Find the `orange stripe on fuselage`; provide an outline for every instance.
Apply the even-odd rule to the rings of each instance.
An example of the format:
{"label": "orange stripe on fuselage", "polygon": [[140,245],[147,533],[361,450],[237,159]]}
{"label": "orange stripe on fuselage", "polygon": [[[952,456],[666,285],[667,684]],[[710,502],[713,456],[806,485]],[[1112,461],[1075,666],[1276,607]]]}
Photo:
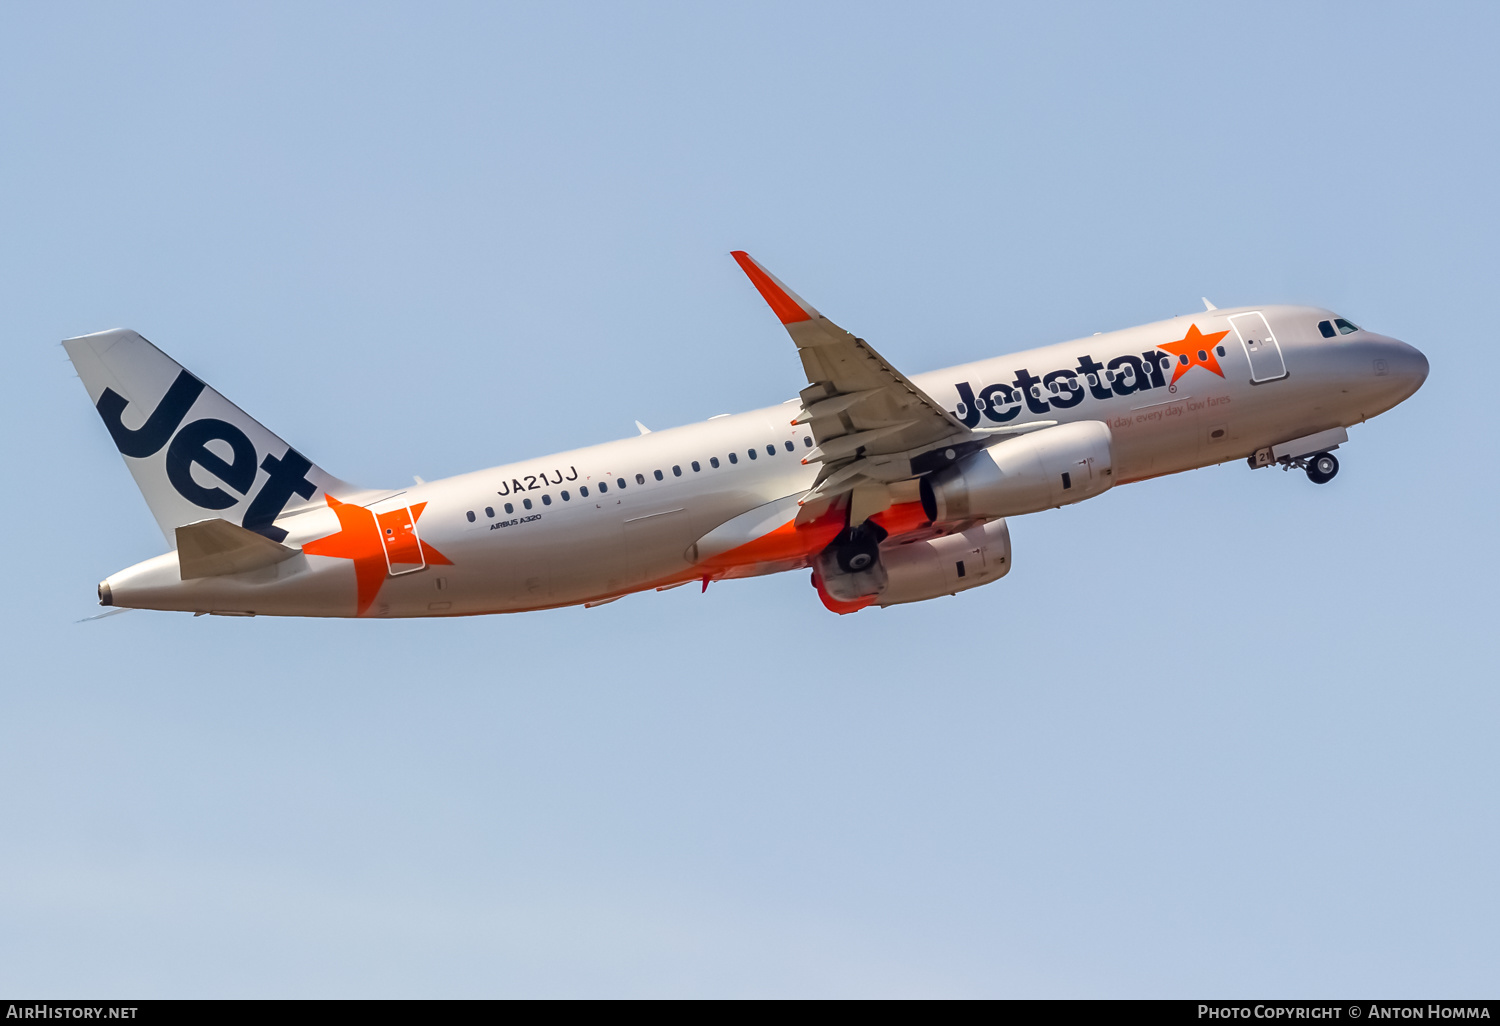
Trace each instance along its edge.
{"label": "orange stripe on fuselage", "polygon": [[898,537],[912,532],[929,524],[928,518],[920,502],[897,503],[870,518],[871,522],[878,524],[886,532],[888,537]]}
{"label": "orange stripe on fuselage", "polygon": [[[757,539],[701,562],[697,566],[712,571],[721,571],[749,565],[807,558],[821,552],[845,527],[845,510],[841,507],[830,510],[817,520],[800,527],[792,520]],[[927,526],[928,520],[919,502],[896,504],[869,519],[886,531],[888,537],[897,537]]]}
{"label": "orange stripe on fuselage", "polygon": [[711,571],[722,571],[749,565],[805,558],[820,552],[842,531],[845,525],[845,510],[836,507],[817,519],[799,527],[793,520],[756,539],[701,562],[696,566]]}

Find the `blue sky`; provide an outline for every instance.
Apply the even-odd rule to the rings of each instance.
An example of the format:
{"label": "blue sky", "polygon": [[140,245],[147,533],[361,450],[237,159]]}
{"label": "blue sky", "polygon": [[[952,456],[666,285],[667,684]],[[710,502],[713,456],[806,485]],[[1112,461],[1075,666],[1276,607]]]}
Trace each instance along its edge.
{"label": "blue sky", "polygon": [[[12,5],[0,15],[0,304],[9,374],[1,418],[8,570],[0,632],[0,992],[69,996],[958,995],[1026,996],[1475,995],[1500,983],[1496,700],[1492,301],[1497,280],[1495,8],[1484,5],[762,5]],[[161,538],[56,341],[117,325],[138,329],[333,473],[374,486],[454,473],[786,399],[804,384],[791,345],[727,254],[744,247],[809,299],[911,373],[1222,304],[1315,302],[1424,349],[1434,369],[1419,395],[1352,433],[1334,484],[1232,464],[1116,490],[1081,506],[1013,520],[1016,568],[1004,582],[952,599],[840,618],[824,612],[803,574],[630,598],[599,609],[433,622],[321,622],[134,613],[87,624],[96,580],[161,550]]]}

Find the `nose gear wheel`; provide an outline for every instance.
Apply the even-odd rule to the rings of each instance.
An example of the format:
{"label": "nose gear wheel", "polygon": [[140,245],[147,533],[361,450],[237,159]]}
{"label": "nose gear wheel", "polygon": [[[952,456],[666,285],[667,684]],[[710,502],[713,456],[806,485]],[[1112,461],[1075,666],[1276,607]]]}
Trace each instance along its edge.
{"label": "nose gear wheel", "polygon": [[1336,457],[1330,453],[1319,453],[1307,459],[1306,473],[1310,481],[1316,484],[1324,484],[1330,481],[1337,475],[1339,468],[1339,463]]}

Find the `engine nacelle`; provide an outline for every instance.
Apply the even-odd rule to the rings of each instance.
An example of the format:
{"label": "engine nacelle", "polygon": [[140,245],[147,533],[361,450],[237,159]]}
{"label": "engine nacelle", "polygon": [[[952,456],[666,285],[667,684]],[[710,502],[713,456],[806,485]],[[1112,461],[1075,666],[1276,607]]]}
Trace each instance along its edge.
{"label": "engine nacelle", "polygon": [[1113,485],[1111,429],[1101,421],[1082,421],[1052,427],[995,444],[921,480],[920,493],[925,514],[936,524],[1018,515],[1077,502],[1098,495]]}
{"label": "engine nacelle", "polygon": [[952,594],[995,581],[1009,572],[1011,561],[1010,539],[1005,520],[995,520],[954,534],[882,549],[881,557],[888,579],[876,600],[882,607],[925,600]]}

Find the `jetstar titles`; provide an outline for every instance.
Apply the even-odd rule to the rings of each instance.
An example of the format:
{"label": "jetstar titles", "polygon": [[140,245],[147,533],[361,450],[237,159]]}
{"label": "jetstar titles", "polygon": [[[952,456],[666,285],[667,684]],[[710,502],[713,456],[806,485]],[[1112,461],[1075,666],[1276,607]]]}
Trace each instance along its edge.
{"label": "jetstar titles", "polygon": [[[1193,324],[1185,338],[1169,345],[1173,356],[1158,350],[1118,356],[1103,364],[1087,354],[1076,359],[1076,367],[1053,370],[1037,376],[1025,368],[1016,371],[1012,381],[984,385],[976,391],[970,381],[955,384],[959,399],[954,414],[970,428],[978,426],[983,418],[998,424],[1014,419],[1023,407],[1040,416],[1054,409],[1074,408],[1090,396],[1100,401],[1161,388],[1175,392],[1175,380],[1195,365],[1224,377],[1212,353],[1223,355],[1221,346],[1214,348],[1227,332],[1203,336]],[[1175,357],[1182,364],[1169,384],[1164,373]],[[1190,353],[1176,351],[1188,343],[1201,343],[1203,351]]]}

